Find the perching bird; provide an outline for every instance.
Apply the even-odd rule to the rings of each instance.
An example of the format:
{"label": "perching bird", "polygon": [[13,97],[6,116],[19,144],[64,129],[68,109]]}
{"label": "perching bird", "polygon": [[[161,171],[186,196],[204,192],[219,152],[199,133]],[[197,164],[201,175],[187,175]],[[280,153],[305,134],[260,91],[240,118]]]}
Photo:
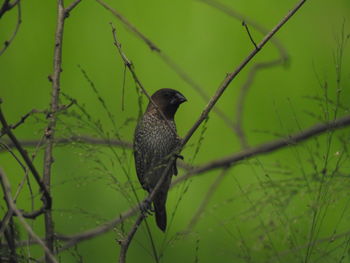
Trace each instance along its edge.
{"label": "perching bird", "polygon": [[[144,114],[136,126],[133,145],[136,170],[139,181],[144,189],[151,193],[167,166],[173,151],[180,144],[180,139],[176,133],[176,128],[174,120],[174,116],[180,104],[186,101],[186,98],[178,91],[171,89],[160,89],[151,96],[153,102],[157,105],[158,109],[150,101]],[[167,224],[166,209],[166,202],[168,190],[171,182],[172,175],[177,175],[176,160],[167,174],[165,179],[159,190],[155,196],[153,202],[157,226],[164,232]],[[159,112],[160,110],[167,119],[167,122]]]}

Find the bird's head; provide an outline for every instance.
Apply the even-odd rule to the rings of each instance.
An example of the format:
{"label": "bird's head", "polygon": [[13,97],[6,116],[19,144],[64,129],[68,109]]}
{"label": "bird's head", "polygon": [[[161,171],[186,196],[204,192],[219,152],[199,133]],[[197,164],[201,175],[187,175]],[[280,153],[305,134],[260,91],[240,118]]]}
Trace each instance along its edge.
{"label": "bird's head", "polygon": [[[182,103],[187,101],[187,99],[178,91],[171,89],[165,88],[157,91],[150,97],[153,101],[168,119],[173,119],[176,112],[178,108]],[[155,112],[157,111],[152,102],[149,102],[147,109],[147,112]]]}

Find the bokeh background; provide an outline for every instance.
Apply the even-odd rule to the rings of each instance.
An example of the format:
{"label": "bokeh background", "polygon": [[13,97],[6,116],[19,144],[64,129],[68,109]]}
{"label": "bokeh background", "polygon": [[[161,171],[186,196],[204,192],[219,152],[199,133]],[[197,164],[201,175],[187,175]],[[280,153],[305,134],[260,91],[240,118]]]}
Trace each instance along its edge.
{"label": "bokeh background", "polygon": [[[215,170],[196,176],[171,190],[167,204],[168,216],[170,223],[165,234],[158,230],[152,217],[148,219],[153,239],[163,262],[350,262],[350,221],[349,201],[350,171],[348,146],[349,128],[334,133],[330,132],[294,147],[288,147],[274,153],[246,160],[232,167],[218,180],[223,171]],[[113,43],[110,21],[114,24],[124,52],[133,63],[138,76],[149,93],[165,87],[180,90],[189,101],[182,105],[176,116],[178,131],[182,137],[194,123],[207,103],[198,93],[163,62],[161,58],[96,1],[87,0],[81,2],[66,19],[64,31],[61,91],[76,100],[87,116],[75,105],[59,115],[56,137],[67,138],[74,135],[87,135],[99,138],[120,138],[130,142],[140,109],[139,96],[135,83],[128,72],[124,75],[124,65]],[[330,1],[308,1],[294,17],[277,33],[276,37],[288,56],[288,60],[276,66],[260,70],[255,76],[244,103],[243,126],[249,145],[253,146],[282,137],[335,117],[348,114],[350,94],[350,57],[348,40],[350,32],[350,2],[346,0]],[[232,71],[254,48],[241,21],[200,1],[181,0],[177,1],[143,0],[105,1],[117,10],[151,40],[202,88],[208,96],[212,96],[227,73]],[[65,235],[75,234],[103,224],[137,203],[128,183],[128,175],[140,199],[146,194],[139,186],[136,178],[131,150],[71,142],[55,147],[52,180],[53,212],[56,232]],[[9,123],[15,123],[26,113],[33,109],[44,110],[49,106],[51,87],[48,77],[53,71],[53,52],[56,21],[56,1],[32,1],[22,1],[22,24],[11,46],[0,57],[0,96],[3,101],[1,106]],[[241,151],[242,147],[232,128],[212,111],[207,122],[199,128],[182,153],[187,163],[196,166]],[[58,255],[59,262],[115,262],[119,254],[118,240],[129,230],[135,217],[107,233],[84,242]],[[266,29],[272,29],[297,2],[292,0],[244,1],[220,1]],[[263,49],[230,85],[217,106],[234,123],[239,92],[246,81],[250,70],[258,63],[277,59],[281,56],[275,45],[268,43]],[[155,262],[144,223],[135,236],[128,253],[128,262]],[[36,114],[14,131],[20,140],[41,139],[46,124],[45,114]],[[9,178],[14,192],[23,177],[22,169],[9,153],[0,152],[0,166]],[[0,21],[0,43],[4,42],[13,32],[17,18],[16,9],[4,15]],[[212,186],[217,179],[219,183],[196,224],[188,228],[189,223]],[[31,210],[30,190],[25,186],[17,203],[19,207]],[[24,256],[39,258],[43,252],[39,246],[30,246],[18,251]],[[30,223],[37,233],[44,236],[42,217]],[[43,150],[39,149],[34,162],[38,169],[42,171]],[[251,34],[257,43],[264,36],[248,23]],[[78,65],[83,68],[99,93],[94,92]],[[36,208],[40,205],[38,190],[32,181]],[[103,99],[113,117],[112,122],[98,97]],[[29,239],[26,232],[18,225],[21,240]],[[5,203],[1,200],[0,215],[5,213]],[[122,111],[123,81],[125,81],[124,106]],[[70,101],[61,95],[61,103],[66,105]],[[146,108],[147,98],[143,97],[141,107]],[[28,152],[33,153],[36,149],[28,147]],[[57,242],[58,249],[65,242]]]}

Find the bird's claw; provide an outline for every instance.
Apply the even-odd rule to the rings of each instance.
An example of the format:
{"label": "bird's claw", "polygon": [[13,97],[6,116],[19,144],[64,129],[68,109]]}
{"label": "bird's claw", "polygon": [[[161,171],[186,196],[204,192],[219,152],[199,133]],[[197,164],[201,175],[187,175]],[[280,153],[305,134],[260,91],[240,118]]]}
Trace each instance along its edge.
{"label": "bird's claw", "polygon": [[140,209],[141,213],[145,216],[149,215],[153,215],[151,214],[155,211],[152,208],[151,203],[152,202],[147,199],[145,201],[140,204]]}

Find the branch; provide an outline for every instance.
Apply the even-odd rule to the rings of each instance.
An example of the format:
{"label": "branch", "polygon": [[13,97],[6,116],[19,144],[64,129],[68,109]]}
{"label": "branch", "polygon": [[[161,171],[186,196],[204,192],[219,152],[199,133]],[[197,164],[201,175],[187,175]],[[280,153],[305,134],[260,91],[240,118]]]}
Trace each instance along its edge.
{"label": "branch", "polygon": [[[269,61],[261,62],[254,65],[250,70],[247,78],[245,82],[241,88],[238,96],[236,102],[236,106],[234,130],[238,137],[242,148],[244,149],[249,147],[246,137],[243,130],[243,110],[246,99],[250,86],[251,86],[256,75],[259,70],[285,64],[288,59],[288,54],[283,46],[277,38],[274,38],[270,40],[272,44],[276,47],[279,53],[279,58]],[[246,25],[248,24],[254,28],[259,32],[264,35],[268,33],[268,30],[253,20],[239,13],[233,9],[229,6],[223,4],[215,0],[198,0],[209,5],[234,18],[243,22],[251,41],[257,49],[256,43],[253,40]]]}
{"label": "branch", "polygon": [[58,262],[56,260],[48,248],[44,243],[35,233],[32,229],[30,225],[26,222],[20,211],[17,208],[13,200],[11,193],[11,188],[7,178],[1,169],[0,170],[0,179],[5,198],[5,200],[10,209],[16,214],[19,220],[25,229],[32,238],[41,246],[42,246],[51,262],[56,263]]}
{"label": "branch", "polygon": [[[48,78],[52,81],[52,91],[51,96],[50,111],[47,117],[48,121],[48,125],[45,131],[46,147],[44,155],[44,162],[43,181],[49,192],[50,191],[51,179],[51,168],[53,161],[53,153],[54,137],[56,125],[56,115],[59,109],[60,77],[62,70],[61,66],[62,62],[62,47],[63,41],[64,21],[68,16],[70,11],[77,6],[80,1],[74,1],[66,10],[64,7],[63,0],[57,0],[57,20],[55,36],[54,55],[53,63],[54,65],[52,77]],[[49,208],[45,213],[45,229],[46,243],[50,251],[53,251],[54,247],[54,228],[51,211]],[[46,262],[52,262],[48,253],[45,253]]]}
{"label": "branch", "polygon": [[223,168],[231,166],[240,161],[263,154],[269,153],[289,146],[295,145],[310,138],[321,134],[330,131],[345,127],[350,125],[350,115],[325,123],[321,124],[317,124],[299,133],[293,134],[286,136],[286,138],[272,141],[253,148],[248,149],[224,158],[218,160],[212,161],[204,165],[196,167],[187,174],[183,176],[176,179],[173,183],[175,185],[197,174],[200,174],[214,169]]}
{"label": "branch", "polygon": [[68,17],[70,13],[81,1],[82,0],[77,0],[73,1],[66,9],[65,7],[65,12],[66,18]]}
{"label": "branch", "polygon": [[200,125],[207,117],[209,113],[222,95],[231,82],[254,57],[276,33],[301,7],[307,0],[301,0],[275,27],[271,30],[257,46],[241,63],[233,72],[227,75],[223,82],[218,89],[215,94],[211,99],[197,121],[189,131],[186,136],[182,141],[181,149],[185,145]]}

